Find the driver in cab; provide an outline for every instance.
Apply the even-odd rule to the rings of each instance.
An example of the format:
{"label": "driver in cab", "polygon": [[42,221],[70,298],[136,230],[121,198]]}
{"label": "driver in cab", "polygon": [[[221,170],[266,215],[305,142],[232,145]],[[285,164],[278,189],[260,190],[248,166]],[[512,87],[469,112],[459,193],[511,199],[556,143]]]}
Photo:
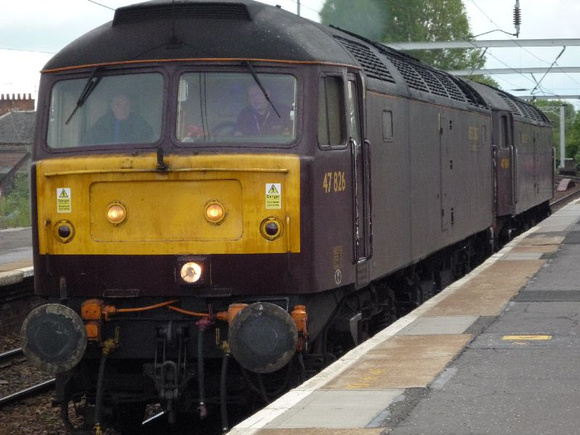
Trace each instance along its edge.
{"label": "driver in cab", "polygon": [[248,105],[238,114],[234,135],[239,136],[265,136],[288,135],[290,132],[290,111],[288,107],[275,105],[266,96],[266,90],[262,90],[257,84],[253,84],[248,89]]}

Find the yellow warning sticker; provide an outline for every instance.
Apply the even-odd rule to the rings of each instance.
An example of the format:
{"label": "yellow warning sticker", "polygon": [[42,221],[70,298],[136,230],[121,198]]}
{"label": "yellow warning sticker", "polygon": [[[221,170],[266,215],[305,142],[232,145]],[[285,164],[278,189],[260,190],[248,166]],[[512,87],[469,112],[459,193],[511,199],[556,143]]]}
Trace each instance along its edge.
{"label": "yellow warning sticker", "polygon": [[265,203],[266,209],[282,209],[282,200],[281,183],[266,183],[266,190]]}
{"label": "yellow warning sticker", "polygon": [[57,188],[57,213],[72,213],[72,207],[71,188]]}

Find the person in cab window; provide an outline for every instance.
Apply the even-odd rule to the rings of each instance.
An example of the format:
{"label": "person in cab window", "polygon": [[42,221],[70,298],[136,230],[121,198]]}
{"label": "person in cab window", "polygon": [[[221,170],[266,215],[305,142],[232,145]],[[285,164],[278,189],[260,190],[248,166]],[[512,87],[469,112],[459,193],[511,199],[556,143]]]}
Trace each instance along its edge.
{"label": "person in cab window", "polygon": [[151,142],[153,138],[153,131],[147,122],[139,114],[132,111],[131,101],[127,95],[123,94],[117,94],[111,99],[110,110],[104,115],[100,117],[90,130],[87,143],[94,144],[125,143],[144,143]]}
{"label": "person in cab window", "polygon": [[249,105],[242,110],[238,115],[234,135],[241,136],[267,136],[286,135],[290,134],[290,109],[288,106],[268,101],[264,92],[257,84],[253,84],[248,89],[248,97]]}

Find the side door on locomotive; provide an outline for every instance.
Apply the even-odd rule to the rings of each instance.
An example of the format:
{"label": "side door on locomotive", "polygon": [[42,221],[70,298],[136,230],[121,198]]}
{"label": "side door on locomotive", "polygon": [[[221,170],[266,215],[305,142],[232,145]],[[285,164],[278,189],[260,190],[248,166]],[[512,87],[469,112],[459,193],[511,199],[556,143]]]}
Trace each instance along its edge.
{"label": "side door on locomotive", "polygon": [[492,116],[493,134],[492,132],[493,143],[495,190],[495,199],[496,215],[500,216],[513,215],[515,212],[516,196],[516,163],[517,154],[513,137],[513,117],[512,113],[505,111],[493,111]]}
{"label": "side door on locomotive", "polygon": [[366,285],[371,279],[367,260],[372,254],[372,239],[370,185],[370,144],[365,140],[364,89],[362,78],[358,73],[332,70],[323,70],[320,75],[319,86],[318,128],[318,150],[315,165],[315,178],[323,182],[314,189],[314,231],[316,242],[313,247],[316,260],[317,280],[322,289],[354,284],[357,288]]}
{"label": "side door on locomotive", "polygon": [[353,260],[356,266],[356,287],[362,287],[370,282],[370,272],[367,260],[372,257],[372,228],[371,197],[370,154],[371,150],[370,142],[366,139],[364,101],[364,83],[360,74],[348,74],[347,89],[347,115],[349,138],[349,146],[351,150],[353,210]]}

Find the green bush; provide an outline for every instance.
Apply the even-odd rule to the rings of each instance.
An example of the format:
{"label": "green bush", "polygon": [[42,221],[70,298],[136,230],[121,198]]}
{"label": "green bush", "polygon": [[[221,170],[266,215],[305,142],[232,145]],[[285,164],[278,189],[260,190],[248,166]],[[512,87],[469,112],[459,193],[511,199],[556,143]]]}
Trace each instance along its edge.
{"label": "green bush", "polygon": [[3,195],[0,199],[0,229],[19,227],[27,227],[31,225],[30,204],[30,198],[29,179],[28,174],[17,174],[14,179],[13,189],[7,195]]}

